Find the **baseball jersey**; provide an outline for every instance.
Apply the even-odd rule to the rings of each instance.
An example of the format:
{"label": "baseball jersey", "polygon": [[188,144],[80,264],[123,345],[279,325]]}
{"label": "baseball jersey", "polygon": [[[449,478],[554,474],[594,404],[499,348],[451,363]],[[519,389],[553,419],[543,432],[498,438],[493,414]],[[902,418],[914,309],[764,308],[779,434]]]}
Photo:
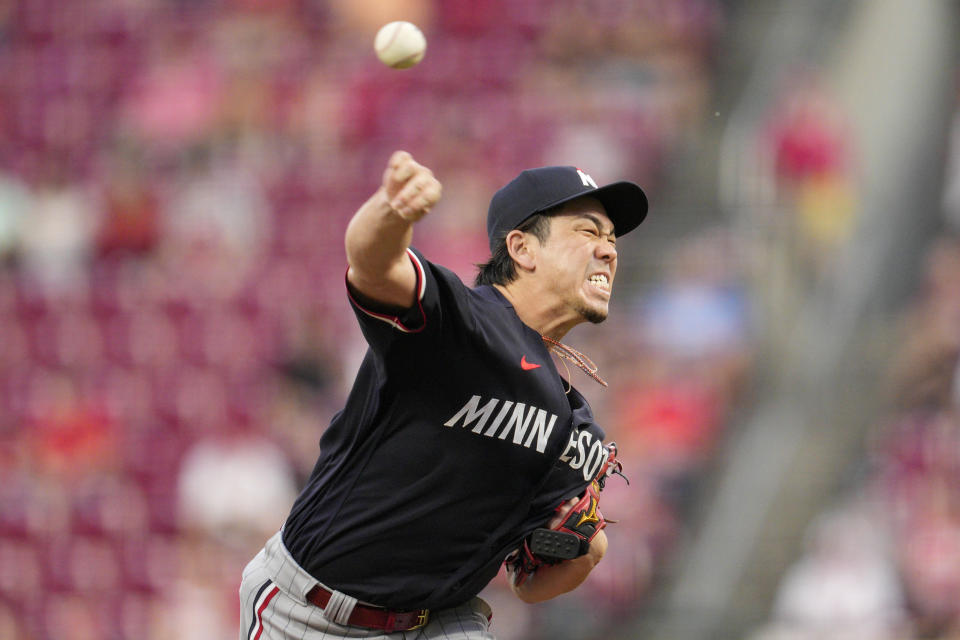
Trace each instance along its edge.
{"label": "baseball jersey", "polygon": [[410,249],[408,253],[417,273],[417,302],[397,317],[365,307],[351,296],[352,305],[369,346],[343,410],[336,414],[321,438],[319,457],[283,528],[283,542],[298,564],[325,585],[370,603],[394,609],[441,608],[458,605],[480,592],[497,572],[505,556],[535,528],[544,524],[562,501],[580,494],[606,459],[602,433],[582,395],[561,378],[540,335],[521,321],[506,298],[493,286],[466,287],[455,274]]}

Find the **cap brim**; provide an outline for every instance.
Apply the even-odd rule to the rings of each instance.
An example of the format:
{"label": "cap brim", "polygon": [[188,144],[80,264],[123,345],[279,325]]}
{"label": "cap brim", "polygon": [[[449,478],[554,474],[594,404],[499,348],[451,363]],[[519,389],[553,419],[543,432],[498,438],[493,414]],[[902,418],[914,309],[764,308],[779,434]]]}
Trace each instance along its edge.
{"label": "cap brim", "polygon": [[646,218],[648,211],[648,200],[642,189],[635,183],[623,181],[607,185],[590,194],[598,199],[604,206],[608,216],[613,223],[616,235],[621,236],[636,228]]}
{"label": "cap brim", "polygon": [[606,185],[595,190],[582,193],[551,203],[550,208],[582,197],[594,197],[600,201],[614,226],[615,235],[619,237],[633,230],[646,218],[648,210],[648,201],[644,192],[637,184],[626,181],[621,181]]}

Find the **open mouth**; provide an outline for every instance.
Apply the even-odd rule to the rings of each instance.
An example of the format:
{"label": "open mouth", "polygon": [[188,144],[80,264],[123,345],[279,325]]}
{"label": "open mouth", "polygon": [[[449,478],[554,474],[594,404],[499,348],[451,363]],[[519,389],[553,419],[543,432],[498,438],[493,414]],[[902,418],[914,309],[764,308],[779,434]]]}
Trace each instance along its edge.
{"label": "open mouth", "polygon": [[610,293],[610,283],[608,277],[604,274],[596,274],[589,277],[588,281],[593,287],[597,288],[606,293]]}

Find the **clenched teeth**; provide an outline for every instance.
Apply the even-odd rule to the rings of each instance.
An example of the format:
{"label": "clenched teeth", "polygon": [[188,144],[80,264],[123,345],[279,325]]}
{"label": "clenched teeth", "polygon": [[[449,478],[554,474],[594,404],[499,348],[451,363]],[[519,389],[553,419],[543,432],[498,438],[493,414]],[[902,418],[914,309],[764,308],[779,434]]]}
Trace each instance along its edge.
{"label": "clenched teeth", "polygon": [[605,290],[609,289],[609,282],[607,277],[602,274],[597,274],[599,275],[594,275],[589,278],[590,283],[597,287]]}

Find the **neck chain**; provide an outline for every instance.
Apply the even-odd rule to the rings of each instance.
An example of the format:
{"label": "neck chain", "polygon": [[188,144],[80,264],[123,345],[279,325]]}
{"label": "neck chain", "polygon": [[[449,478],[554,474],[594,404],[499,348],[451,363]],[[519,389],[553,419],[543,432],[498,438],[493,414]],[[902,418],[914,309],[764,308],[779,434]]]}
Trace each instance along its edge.
{"label": "neck chain", "polygon": [[576,366],[582,370],[590,377],[604,387],[608,386],[606,382],[597,374],[598,366],[584,354],[560,342],[546,336],[541,336],[543,341],[548,345],[548,350],[563,360],[572,362]]}

